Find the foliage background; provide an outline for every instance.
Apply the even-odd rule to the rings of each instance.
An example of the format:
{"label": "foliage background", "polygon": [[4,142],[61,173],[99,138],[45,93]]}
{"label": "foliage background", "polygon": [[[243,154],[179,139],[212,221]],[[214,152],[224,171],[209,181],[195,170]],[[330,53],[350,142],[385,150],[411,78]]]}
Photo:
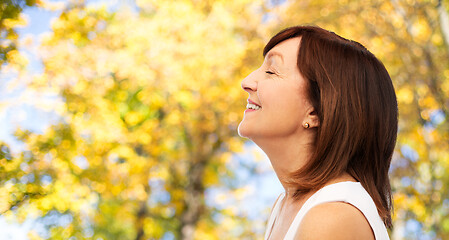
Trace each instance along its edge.
{"label": "foliage background", "polygon": [[[253,146],[237,136],[236,129],[244,111],[246,94],[239,87],[239,82],[262,62],[261,50],[272,34],[287,26],[302,24],[318,25],[363,44],[384,62],[392,77],[398,96],[400,115],[399,137],[391,169],[395,209],[392,239],[449,239],[449,124],[447,120],[449,101],[449,1],[423,0],[357,1],[353,0],[323,1],[178,0],[168,1],[145,0],[127,1],[29,1],[11,0],[0,3],[0,34],[1,88],[0,109],[4,118],[18,119],[18,108],[23,105],[49,113],[52,117],[50,122],[41,132],[29,126],[43,121],[38,118],[25,118],[13,131],[14,138],[5,138],[1,144],[0,159],[0,212],[7,221],[22,223],[32,218],[37,224],[28,234],[28,239],[262,239],[265,218],[276,195],[277,187],[266,183],[250,187],[251,183],[270,170],[266,164],[267,160]],[[39,36],[20,34],[20,27],[27,25],[26,9],[41,9],[57,16],[51,23],[51,31]],[[261,196],[268,193],[270,201],[262,201]]]}

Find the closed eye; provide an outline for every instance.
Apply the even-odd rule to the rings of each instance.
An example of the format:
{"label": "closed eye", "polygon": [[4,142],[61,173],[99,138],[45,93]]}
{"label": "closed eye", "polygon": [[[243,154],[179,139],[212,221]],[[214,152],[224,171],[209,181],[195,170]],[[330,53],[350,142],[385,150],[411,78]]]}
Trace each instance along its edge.
{"label": "closed eye", "polygon": [[266,73],[270,75],[275,74],[275,73],[270,71],[266,71]]}

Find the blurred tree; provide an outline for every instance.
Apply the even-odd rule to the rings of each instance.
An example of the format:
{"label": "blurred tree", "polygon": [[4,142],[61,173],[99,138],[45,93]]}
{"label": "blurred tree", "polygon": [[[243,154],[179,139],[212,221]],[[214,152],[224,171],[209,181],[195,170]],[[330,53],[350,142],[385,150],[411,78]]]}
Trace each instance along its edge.
{"label": "blurred tree", "polygon": [[399,104],[400,126],[396,153],[392,162],[391,179],[393,184],[395,213],[394,217],[396,228],[395,239],[400,239],[400,233],[406,221],[411,220],[419,222],[423,232],[407,232],[405,237],[414,238],[413,234],[428,234],[436,239],[449,239],[449,176],[445,173],[449,172],[449,122],[447,118],[449,111],[449,38],[448,1],[428,0],[409,1],[401,0],[382,1],[378,0],[368,2],[351,0],[333,1],[304,1],[292,1],[274,12],[281,23],[273,29],[273,33],[285,26],[304,24],[315,24],[336,32],[345,37],[359,41],[381,59],[389,71],[395,86]]}
{"label": "blurred tree", "polygon": [[[114,11],[109,8],[91,8],[74,2],[53,24],[53,34],[43,40],[42,53],[44,73],[33,80],[30,87],[39,91],[56,92],[64,98],[64,105],[56,109],[61,115],[61,122],[49,128],[45,135],[18,130],[16,136],[25,143],[27,150],[13,157],[7,145],[0,145],[0,213],[21,220],[30,217],[39,217],[49,230],[48,239],[67,239],[72,236],[78,239],[158,239],[172,236],[177,239],[252,239],[260,237],[250,229],[251,223],[243,216],[236,215],[234,208],[216,209],[205,204],[204,193],[208,189],[225,184],[225,180],[234,174],[225,167],[231,152],[240,149],[242,143],[235,131],[244,107],[244,95],[238,87],[240,80],[261,62],[260,52],[267,37],[284,27],[299,24],[316,24],[362,43],[384,62],[394,81],[399,102],[400,124],[398,143],[391,170],[395,209],[393,239],[414,239],[422,233],[437,239],[449,238],[449,169],[449,124],[447,120],[449,105],[449,35],[448,0],[339,1],[306,0],[296,1],[268,1],[265,9],[261,0],[215,1],[178,0],[174,1],[137,0],[135,4],[119,7]],[[418,221],[423,232],[406,232],[405,237],[400,234],[407,221]],[[38,240],[38,235],[32,232],[31,237]]]}
{"label": "blurred tree", "polygon": [[17,49],[17,45],[18,35],[16,31],[15,32],[15,27],[25,25],[26,23],[25,19],[20,15],[22,11],[25,7],[30,7],[35,6],[39,4],[39,0],[2,0],[0,3],[0,70],[4,63],[11,60],[14,61],[18,54]]}
{"label": "blurred tree", "polygon": [[[52,25],[53,34],[42,40],[43,74],[35,78],[29,87],[41,91],[59,92],[64,101],[64,107],[56,109],[61,115],[61,123],[51,126],[43,135],[20,130],[15,134],[26,146],[27,150],[17,157],[2,157],[0,187],[1,213],[22,220],[29,216],[43,219],[49,230],[49,239],[159,239],[172,236],[177,239],[252,239],[256,237],[244,216],[237,216],[233,209],[216,209],[205,204],[205,189],[223,185],[222,179],[233,177],[225,166],[232,153],[241,149],[242,141],[237,135],[236,129],[246,104],[245,96],[239,87],[241,79],[262,60],[261,54],[263,34],[259,28],[263,11],[258,1],[196,1],[192,0],[160,1],[140,0],[134,5],[120,5],[116,12],[101,8],[86,7],[82,4],[71,4]],[[9,149],[5,146],[1,148],[5,156]],[[55,217],[62,220],[55,222]]]}

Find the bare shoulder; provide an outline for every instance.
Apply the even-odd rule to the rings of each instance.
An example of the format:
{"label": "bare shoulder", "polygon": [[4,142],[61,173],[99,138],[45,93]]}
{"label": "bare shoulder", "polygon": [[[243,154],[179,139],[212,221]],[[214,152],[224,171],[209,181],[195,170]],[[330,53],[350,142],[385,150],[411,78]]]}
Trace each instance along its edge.
{"label": "bare shoulder", "polygon": [[330,239],[337,240],[342,239],[349,240],[354,239],[375,240],[374,235],[370,226],[367,220],[361,212],[355,207],[347,203],[341,202],[333,202],[331,203],[326,203],[318,205],[309,210],[303,219],[295,237],[295,240],[316,240]]}

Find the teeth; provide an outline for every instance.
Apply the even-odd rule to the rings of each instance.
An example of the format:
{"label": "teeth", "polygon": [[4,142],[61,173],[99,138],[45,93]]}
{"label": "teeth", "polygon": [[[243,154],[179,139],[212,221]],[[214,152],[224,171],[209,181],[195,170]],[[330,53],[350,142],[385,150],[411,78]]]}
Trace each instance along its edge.
{"label": "teeth", "polygon": [[261,108],[261,107],[254,104],[248,103],[246,107],[248,109],[252,109],[257,110]]}

